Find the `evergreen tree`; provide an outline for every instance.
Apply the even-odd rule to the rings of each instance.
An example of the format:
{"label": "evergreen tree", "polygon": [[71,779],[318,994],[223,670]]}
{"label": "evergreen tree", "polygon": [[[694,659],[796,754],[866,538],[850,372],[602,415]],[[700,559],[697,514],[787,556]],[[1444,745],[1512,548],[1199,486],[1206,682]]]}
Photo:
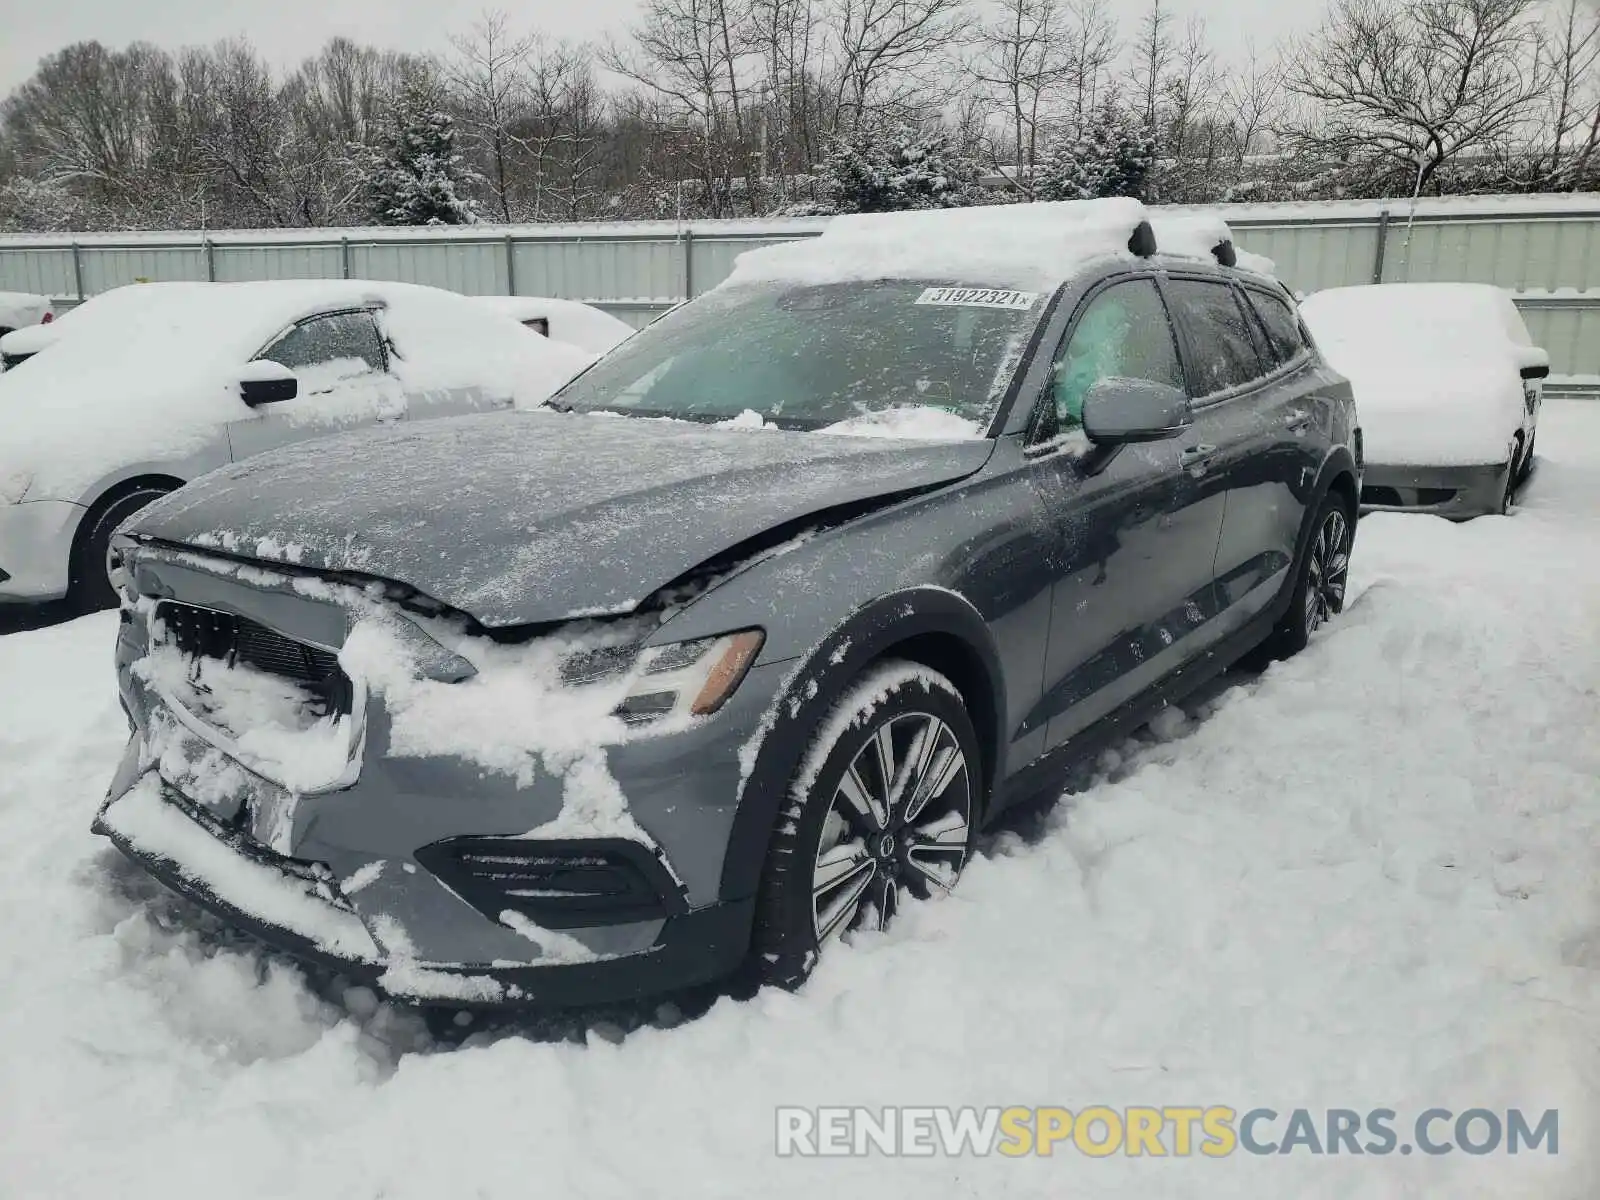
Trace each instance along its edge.
{"label": "evergreen tree", "polygon": [[837,141],[823,162],[823,190],[835,212],[880,212],[965,206],[977,200],[979,169],[975,161],[951,146],[943,131],[921,132],[909,126],[900,126]]}
{"label": "evergreen tree", "polygon": [[1041,169],[1034,189],[1041,200],[1069,200],[1127,196],[1143,198],[1156,162],[1156,140],[1148,129],[1134,123],[1112,103],[1107,103],[1094,115],[1079,135],[1062,138],[1051,148]]}
{"label": "evergreen tree", "polygon": [[419,75],[408,80],[400,92],[393,116],[370,152],[364,182],[370,216],[379,225],[454,225],[474,223],[478,218],[474,203],[460,193],[473,178],[456,149],[454,121],[445,109],[445,97],[439,84]]}

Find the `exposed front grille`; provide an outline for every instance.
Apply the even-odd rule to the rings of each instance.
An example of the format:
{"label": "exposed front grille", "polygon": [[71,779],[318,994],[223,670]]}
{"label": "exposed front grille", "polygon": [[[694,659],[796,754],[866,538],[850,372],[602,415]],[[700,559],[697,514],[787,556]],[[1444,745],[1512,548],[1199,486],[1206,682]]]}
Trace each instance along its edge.
{"label": "exposed front grille", "polygon": [[333,652],[289,639],[247,618],[233,614],[171,601],[161,602],[156,615],[164,642],[186,656],[218,660],[229,666],[242,665],[302,686],[319,699],[322,715],[347,714],[351,708],[351,687]]}

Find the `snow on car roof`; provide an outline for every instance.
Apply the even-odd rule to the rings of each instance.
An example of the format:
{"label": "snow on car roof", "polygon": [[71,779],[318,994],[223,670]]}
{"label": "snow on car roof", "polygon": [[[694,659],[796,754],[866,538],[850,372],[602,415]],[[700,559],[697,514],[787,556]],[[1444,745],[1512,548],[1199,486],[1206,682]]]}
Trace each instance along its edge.
{"label": "snow on car roof", "polygon": [[1129,238],[1147,215],[1143,204],[1132,198],[1105,199],[838,216],[815,238],[759,248],[740,255],[725,287],[772,280],[819,283],[895,278],[943,280],[1050,290],[1095,258],[1130,257]]}
{"label": "snow on car roof", "polygon": [[1251,253],[1241,248],[1230,225],[1219,211],[1193,210],[1180,211],[1152,209],[1150,218],[1158,252],[1169,256],[1195,259],[1215,263],[1215,248],[1223,242],[1233,243],[1237,268],[1276,278],[1276,265],[1271,259]]}
{"label": "snow on car roof", "polygon": [[1421,357],[1441,349],[1477,357],[1505,354],[1505,347],[1532,345],[1508,291],[1488,284],[1448,282],[1361,285],[1327,289],[1312,294],[1301,303],[1301,310],[1319,342],[1338,343],[1354,339],[1368,345],[1379,344],[1409,349]]}
{"label": "snow on car roof", "polygon": [[569,299],[533,296],[490,296],[471,297],[475,302],[513,320],[524,322],[543,318],[549,321],[549,336],[555,340],[569,343],[593,354],[603,354],[633,334],[635,329],[627,323],[592,305]]}
{"label": "snow on car roof", "polygon": [[1521,421],[1524,399],[1519,367],[1549,359],[1532,344],[1508,291],[1488,285],[1465,283],[1412,283],[1352,286],[1318,291],[1301,302],[1300,313],[1329,363],[1352,382],[1369,462],[1421,466],[1504,462],[1510,440]]}

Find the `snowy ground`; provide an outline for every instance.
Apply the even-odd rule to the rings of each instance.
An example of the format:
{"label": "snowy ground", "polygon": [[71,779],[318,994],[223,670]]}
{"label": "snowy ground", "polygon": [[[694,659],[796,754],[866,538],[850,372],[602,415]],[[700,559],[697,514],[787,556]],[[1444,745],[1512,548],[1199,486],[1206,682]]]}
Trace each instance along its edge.
{"label": "snowy ground", "polygon": [[[87,827],[124,736],[109,671],[113,616],[0,638],[0,1194],[33,1197],[486,1197],[903,1195],[1593,1197],[1600,1172],[1600,421],[1600,405],[1548,405],[1540,443],[1543,464],[1519,512],[1458,527],[1427,518],[1379,516],[1361,524],[1351,608],[1309,651],[1150,733],[1030,839],[1003,835],[949,901],[912,908],[893,932],[832,954],[803,993],[721,1002],[697,1021],[580,1042],[505,1036],[430,1048],[415,1020],[360,1001],[341,1008],[312,996],[293,969],[183,933],[171,906],[141,891]],[[776,1104],[948,1104],[1396,1107],[1561,1109],[1558,1157],[1114,1159],[774,1159]]]}

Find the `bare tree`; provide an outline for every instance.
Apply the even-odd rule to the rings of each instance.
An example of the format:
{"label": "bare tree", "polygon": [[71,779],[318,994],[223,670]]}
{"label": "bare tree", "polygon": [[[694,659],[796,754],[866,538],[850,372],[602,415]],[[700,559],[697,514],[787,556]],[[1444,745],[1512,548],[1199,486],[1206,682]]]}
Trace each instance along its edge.
{"label": "bare tree", "polygon": [[1412,0],[1403,6],[1391,0],[1337,0],[1323,29],[1300,43],[1287,72],[1287,88],[1313,105],[1313,118],[1286,130],[1294,148],[1338,161],[1370,160],[1380,170],[1402,179],[1407,192],[1417,196],[1436,184],[1440,171],[1463,154],[1512,139],[1541,95],[1547,78],[1544,65],[1530,53],[1536,20],[1534,0]]}
{"label": "bare tree", "polygon": [[512,220],[513,158],[516,148],[511,129],[526,107],[528,60],[534,44],[532,36],[512,34],[506,14],[497,11],[485,13],[469,33],[451,38],[455,53],[446,71],[459,108],[461,124],[467,145],[475,150],[501,220]]}
{"label": "bare tree", "polygon": [[1535,106],[1528,140],[1536,147],[1519,182],[1528,189],[1573,190],[1593,184],[1593,171],[1600,166],[1600,5],[1593,0],[1558,0],[1539,39],[1538,53],[1547,85],[1541,103]]}
{"label": "bare tree", "polygon": [[1231,72],[1223,84],[1221,104],[1225,116],[1232,126],[1236,165],[1242,169],[1248,156],[1255,151],[1259,143],[1281,120],[1284,114],[1284,96],[1285,82],[1279,58],[1262,59],[1253,42],[1246,42],[1246,59],[1242,66]]}
{"label": "bare tree", "polygon": [[1072,124],[1075,133],[1081,133],[1092,114],[1099,106],[1101,88],[1121,51],[1116,25],[1107,12],[1105,0],[1068,0],[1065,6],[1072,69],[1071,86]]}
{"label": "bare tree", "polygon": [[1169,76],[1162,82],[1160,90],[1169,110],[1166,125],[1166,150],[1173,158],[1184,162],[1191,150],[1190,141],[1194,125],[1203,124],[1214,130],[1216,124],[1200,120],[1214,102],[1219,84],[1219,75],[1204,20],[1197,17],[1187,22],[1182,39],[1173,43]]}
{"label": "bare tree", "polygon": [[971,25],[964,0],[832,0],[825,17],[835,59],[835,132],[859,130],[870,109],[875,107],[890,111],[911,107],[930,83],[924,72],[952,51]]}
{"label": "bare tree", "polygon": [[663,99],[699,131],[692,169],[706,190],[713,216],[728,215],[732,201],[734,165],[742,155],[744,136],[740,74],[753,50],[741,35],[747,24],[730,6],[733,0],[647,0],[641,19],[631,30],[633,46],[608,42],[600,54],[603,65]]}
{"label": "bare tree", "polygon": [[1024,196],[1032,198],[1035,169],[1040,159],[1043,124],[1057,115],[1064,84],[1073,73],[1072,45],[1066,40],[1070,30],[1056,0],[1004,0],[995,18],[975,31],[973,56],[967,69],[978,89],[995,101],[1009,135],[1006,155],[990,154],[998,167],[1002,156],[1017,168],[1010,181]]}
{"label": "bare tree", "polygon": [[1138,33],[1133,46],[1134,56],[1131,77],[1133,93],[1147,127],[1153,130],[1157,127],[1158,108],[1174,53],[1171,26],[1174,19],[1170,10],[1163,6],[1163,0],[1151,0],[1151,6],[1140,21]]}

